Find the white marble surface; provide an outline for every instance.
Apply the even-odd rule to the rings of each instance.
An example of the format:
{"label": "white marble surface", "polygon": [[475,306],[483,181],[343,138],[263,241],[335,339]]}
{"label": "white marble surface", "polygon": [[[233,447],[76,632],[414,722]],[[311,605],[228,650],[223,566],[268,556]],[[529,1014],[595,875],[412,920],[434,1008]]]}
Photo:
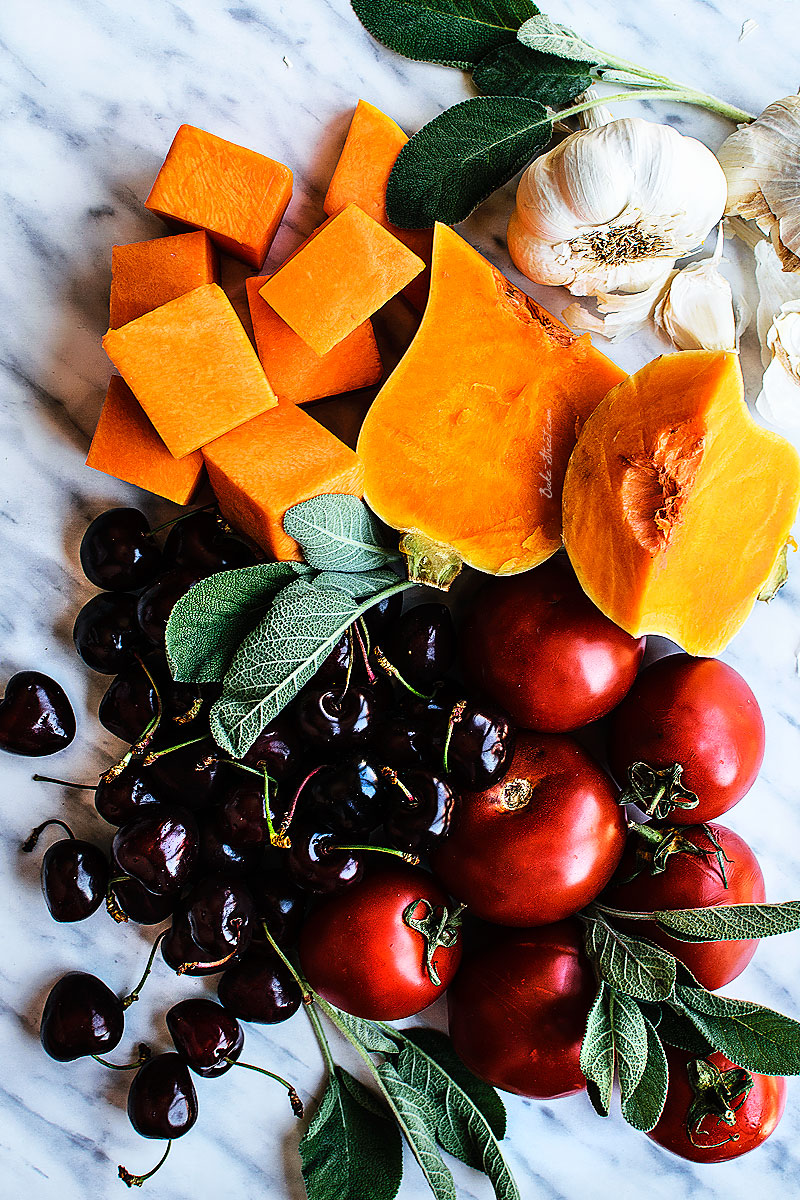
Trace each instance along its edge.
{"label": "white marble surface", "polygon": [[[187,121],[285,160],[295,172],[295,195],[274,249],[277,260],[320,220],[323,194],[356,99],[363,95],[411,130],[468,92],[461,73],[396,58],[372,42],[343,0],[6,0],[0,8],[0,212],[0,339],[0,674],[37,666],[63,682],[79,713],[79,734],[73,746],[48,764],[67,777],[92,780],[120,745],[100,729],[93,714],[105,683],[76,661],[69,638],[74,614],[91,592],[77,565],[77,542],[88,519],[113,502],[141,502],[134,490],[85,469],[82,461],[109,371],[99,340],[106,326],[111,244],[159,234],[162,226],[140,206],[177,125]],[[19,841],[34,824],[62,805],[80,834],[107,837],[84,795],[32,784],[30,761],[2,758],[2,954],[0,958],[0,1198],[94,1200],[123,1194],[115,1164],[146,1170],[158,1151],[131,1131],[123,1108],[128,1081],[88,1061],[61,1066],[45,1057],[36,1035],[41,1004],[54,979],[70,967],[96,970],[117,990],[137,979],[147,948],[146,934],[113,926],[103,911],[78,926],[55,926],[38,892],[38,860],[18,855]],[[779,1131],[763,1149],[734,1166],[694,1169],[660,1152],[616,1117],[600,1121],[582,1096],[549,1105],[510,1099],[507,1153],[525,1200],[630,1200],[634,1197],[763,1200],[797,1195],[800,1160],[800,1088],[791,1083],[788,1111]],[[605,47],[660,68],[753,111],[798,88],[800,41],[796,0],[553,1],[546,9]],[[774,900],[800,895],[800,821],[797,816],[800,690],[794,659],[800,639],[800,571],[776,600],[753,615],[724,656],[749,679],[765,712],[768,740],[763,776],[729,822],[755,846]],[[201,1119],[147,1191],[154,1200],[304,1196],[295,1150],[298,1132],[282,1095],[257,1076],[235,1070],[219,1081],[199,1081]],[[248,1057],[295,1078],[305,1101],[312,1099],[323,1075],[315,1043],[301,1014],[285,1027],[248,1032]],[[800,1015],[800,935],[765,944],[733,991]],[[130,1037],[167,1046],[161,1015],[176,994],[204,991],[202,980],[177,985],[163,966],[129,1016]],[[502,239],[512,190],[506,189],[469,222],[465,233],[503,269],[508,267]],[[661,104],[652,111],[717,146],[731,127],[698,111]],[[612,353],[625,367],[635,368],[663,348],[654,336],[641,336]],[[490,1197],[487,1181],[455,1165],[460,1197]],[[410,1161],[401,1193],[403,1200],[422,1200],[428,1191]],[[539,298],[558,312],[567,297],[551,291]],[[738,35],[747,18],[759,25],[744,41]],[[752,382],[752,345],[745,359]]]}

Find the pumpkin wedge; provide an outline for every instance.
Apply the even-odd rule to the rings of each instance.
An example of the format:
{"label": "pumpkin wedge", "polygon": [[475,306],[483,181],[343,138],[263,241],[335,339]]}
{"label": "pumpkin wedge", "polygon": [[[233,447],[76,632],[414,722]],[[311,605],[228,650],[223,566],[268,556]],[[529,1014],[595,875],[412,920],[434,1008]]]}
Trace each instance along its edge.
{"label": "pumpkin wedge", "polygon": [[579,428],[609,389],[625,374],[591,345],[588,336],[578,338],[508,280],[450,228],[440,224],[435,229],[430,296],[421,325],[409,349],[376,398],[362,426],[357,448],[365,469],[365,497],[378,516],[401,532],[414,579],[446,588],[463,562],[487,573],[510,574],[532,569],[561,546],[561,485]]}
{"label": "pumpkin wedge", "polygon": [[694,655],[714,655],[723,649],[743,623],[760,592],[766,592],[786,549],[800,498],[800,458],[786,439],[757,425],[747,410],[738,356],[729,352],[687,351],[660,357],[615,387],[585,423],[567,469],[563,497],[564,541],[577,576],[590,598],[610,619],[634,636],[650,633],[666,635]]}

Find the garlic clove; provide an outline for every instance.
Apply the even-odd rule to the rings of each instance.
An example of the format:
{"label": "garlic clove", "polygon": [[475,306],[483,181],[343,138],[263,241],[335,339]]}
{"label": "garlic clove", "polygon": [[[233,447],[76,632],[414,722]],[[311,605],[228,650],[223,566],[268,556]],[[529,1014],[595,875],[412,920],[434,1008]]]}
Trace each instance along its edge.
{"label": "garlic clove", "polygon": [[566,307],[562,314],[562,319],[577,332],[587,332],[599,334],[613,343],[621,343],[652,320],[654,309],[677,272],[670,269],[645,290],[637,293],[597,293],[597,314],[576,302]]}
{"label": "garlic clove", "polygon": [[775,358],[766,369],[762,381],[762,389],[755,403],[755,407],[760,416],[771,425],[781,428],[800,428],[800,380],[786,369],[779,359]]}
{"label": "garlic clove", "polygon": [[730,283],[721,273],[718,266],[722,253],[723,241],[721,228],[713,256],[690,264],[676,273],[654,311],[655,324],[663,330],[679,350],[735,350],[737,341],[737,323]]}
{"label": "garlic clove", "polygon": [[782,270],[778,257],[770,242],[762,239],[754,248],[756,266],[755,272],[759,295],[757,314],[757,330],[761,346],[762,362],[766,368],[772,360],[772,351],[768,343],[768,334],[783,305],[800,299],[800,274]]}

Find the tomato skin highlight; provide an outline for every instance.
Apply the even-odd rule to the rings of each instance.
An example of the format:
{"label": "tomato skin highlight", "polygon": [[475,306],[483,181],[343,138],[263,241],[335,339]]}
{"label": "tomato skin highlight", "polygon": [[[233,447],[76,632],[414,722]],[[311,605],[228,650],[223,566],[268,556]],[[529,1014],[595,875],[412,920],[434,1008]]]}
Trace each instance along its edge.
{"label": "tomato skin highlight", "polygon": [[[669,1075],[668,1093],[664,1111],[656,1127],[646,1135],[662,1147],[687,1160],[697,1163],[719,1163],[736,1158],[758,1147],[773,1133],[784,1113],[787,1087],[785,1078],[752,1073],[753,1085],[736,1112],[736,1123],[731,1127],[710,1115],[702,1121],[699,1131],[694,1132],[695,1145],[689,1137],[686,1128],[687,1116],[694,1096],[685,1065],[695,1056],[671,1047],[666,1047]],[[707,1060],[724,1072],[735,1065],[722,1054],[716,1052],[709,1055]],[[737,1140],[727,1140],[721,1145],[715,1145],[732,1134],[738,1135]]]}
{"label": "tomato skin highlight", "polygon": [[633,683],[644,654],[645,638],[632,638],[601,613],[584,594],[565,556],[558,556],[532,571],[511,577],[486,580],[468,610],[462,638],[464,667],[468,680],[505,707],[520,726],[536,731],[563,732],[574,730],[609,713],[623,699]]}
{"label": "tomato skin highlight", "polygon": [[622,854],[626,836],[625,820],[611,779],[572,738],[565,735],[520,732],[509,770],[504,779],[483,793],[464,793],[449,830],[430,858],[434,872],[454,897],[467,904],[471,914],[494,924],[524,927],[549,924],[570,916],[594,899],[610,880]]}
{"label": "tomato skin highlight", "polygon": [[622,787],[626,786],[629,766],[640,761],[655,767],[667,767],[676,762],[683,765],[682,783],[699,797],[699,806],[692,809],[675,809],[668,821],[677,824],[697,824],[714,819],[737,804],[754,784],[764,758],[765,738],[764,722],[757,700],[744,679],[732,667],[714,658],[697,658],[681,653],[657,660],[641,672],[628,695],[614,713],[610,723],[608,749],[611,771]]}
{"label": "tomato skin highlight", "polygon": [[446,907],[452,912],[455,907],[428,871],[408,866],[377,869],[357,883],[325,899],[312,911],[301,931],[298,948],[302,971],[311,986],[328,1002],[357,1016],[375,1020],[391,1020],[412,1016],[438,999],[452,980],[461,959],[461,932],[451,947],[438,946],[433,955],[433,963],[441,982],[436,986],[425,968],[425,941],[422,934],[404,924],[403,913],[410,903],[423,899],[435,910]]}
{"label": "tomato skin highlight", "polygon": [[[670,854],[663,873],[651,875],[644,871],[629,882],[607,888],[600,901],[615,908],[641,912],[681,908],[697,908],[740,903],[763,903],[766,898],[763,875],[754,852],[740,836],[718,823],[709,823],[708,827],[729,861],[723,861],[727,888],[712,844],[701,825],[681,827],[680,832],[691,844],[710,852],[707,857],[697,857],[689,853]],[[758,939],[703,943],[682,942],[672,938],[652,921],[626,921],[611,919],[627,932],[658,944],[684,963],[704,987],[714,991],[735,979],[751,960],[758,946]],[[637,834],[631,833],[616,876],[625,880],[635,871]]]}
{"label": "tomato skin highlight", "polygon": [[571,920],[527,930],[506,931],[489,945],[466,958],[448,992],[449,1031],[457,1054],[473,1072],[496,1087],[531,1098],[550,1099],[570,1095],[585,1089],[586,1081],[580,1068],[580,1049],[590,1008],[598,986],[584,950],[579,922]]}

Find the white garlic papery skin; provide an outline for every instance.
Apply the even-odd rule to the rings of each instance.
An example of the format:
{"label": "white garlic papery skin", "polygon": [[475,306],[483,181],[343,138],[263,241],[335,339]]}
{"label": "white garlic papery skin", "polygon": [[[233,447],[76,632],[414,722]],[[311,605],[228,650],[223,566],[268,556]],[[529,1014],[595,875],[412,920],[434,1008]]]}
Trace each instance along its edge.
{"label": "white garlic papery skin", "polygon": [[598,334],[613,343],[620,343],[651,322],[655,308],[677,272],[672,270],[642,292],[632,293],[596,293],[596,314],[575,300],[562,311],[562,319],[577,333],[588,332]]}
{"label": "white garlic papery skin", "polygon": [[576,132],[528,167],[520,182],[507,236],[510,255],[520,271],[536,283],[566,286],[574,295],[644,291],[666,275],[677,259],[697,249],[722,216],[726,198],[726,179],[714,155],[700,142],[677,132],[671,126],[625,117],[597,128]]}
{"label": "white garlic papery skin", "polygon": [[690,264],[675,274],[666,292],[657,305],[654,314],[655,321],[679,350],[736,350],[736,323],[731,286],[718,270],[716,256]]}
{"label": "white garlic papery skin", "polygon": [[756,409],[767,421],[776,426],[800,428],[800,300],[784,303],[767,333],[767,345],[772,355],[772,359],[763,376],[761,393],[756,401]]}

